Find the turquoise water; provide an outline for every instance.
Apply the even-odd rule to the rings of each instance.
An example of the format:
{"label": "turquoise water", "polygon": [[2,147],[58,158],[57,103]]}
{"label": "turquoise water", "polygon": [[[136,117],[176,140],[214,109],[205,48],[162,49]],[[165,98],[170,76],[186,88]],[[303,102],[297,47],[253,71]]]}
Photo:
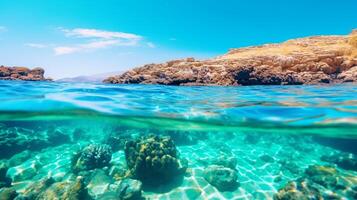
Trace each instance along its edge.
{"label": "turquoise water", "polygon": [[83,83],[30,82],[0,81],[0,188],[0,199],[26,198],[31,199],[138,199],[142,198],[151,199],[317,199],[357,199],[357,85],[305,86],[202,87],[183,87],[140,85],[114,85]]}

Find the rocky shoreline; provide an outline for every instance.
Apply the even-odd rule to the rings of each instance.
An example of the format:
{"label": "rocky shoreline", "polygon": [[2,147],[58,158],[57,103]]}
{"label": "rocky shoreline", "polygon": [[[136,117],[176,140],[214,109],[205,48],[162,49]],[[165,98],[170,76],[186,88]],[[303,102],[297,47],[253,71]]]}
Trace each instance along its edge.
{"label": "rocky shoreline", "polygon": [[51,79],[43,77],[45,72],[44,69],[38,67],[33,69],[31,69],[24,67],[14,67],[0,66],[0,80],[14,80],[33,81],[50,81]]}
{"label": "rocky shoreline", "polygon": [[103,81],[106,83],[119,84],[152,84],[175,85],[221,85],[225,86],[234,85],[290,85],[313,84],[341,83],[348,82],[357,82],[357,30],[354,30],[350,35],[340,36],[316,36],[291,40],[278,44],[270,44],[245,48],[231,49],[227,54],[211,59],[199,61],[192,58],[171,61],[159,64],[150,64],[130,70],[120,75],[109,77]]}

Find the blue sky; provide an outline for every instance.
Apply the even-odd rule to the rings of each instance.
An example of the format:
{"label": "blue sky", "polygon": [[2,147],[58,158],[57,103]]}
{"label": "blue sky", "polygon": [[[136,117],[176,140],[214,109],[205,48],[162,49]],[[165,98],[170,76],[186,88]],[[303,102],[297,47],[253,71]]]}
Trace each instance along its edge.
{"label": "blue sky", "polygon": [[267,43],[280,42],[288,39],[312,35],[331,34],[348,34],[353,28],[357,28],[357,0],[272,0],[268,1],[258,0],[170,0],[137,1],[133,0],[103,0],[99,1],[89,0],[47,0],[0,0],[0,65],[33,67],[40,66],[46,69],[46,75],[55,78],[70,77],[80,75],[86,75],[124,70],[147,63],[158,62],[191,56],[202,59],[225,53],[227,49]]}

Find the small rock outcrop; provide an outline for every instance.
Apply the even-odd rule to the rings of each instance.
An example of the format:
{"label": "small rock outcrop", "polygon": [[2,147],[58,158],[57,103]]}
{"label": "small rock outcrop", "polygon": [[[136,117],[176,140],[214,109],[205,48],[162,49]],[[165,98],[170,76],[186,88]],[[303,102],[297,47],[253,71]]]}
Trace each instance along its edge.
{"label": "small rock outcrop", "polygon": [[120,184],[118,190],[119,195],[119,199],[128,200],[138,200],[142,199],[142,184],[140,181],[132,179],[125,179],[120,182]]}
{"label": "small rock outcrop", "polygon": [[245,48],[231,49],[227,54],[211,59],[199,61],[191,58],[179,60],[175,60],[160,64],[150,64],[130,70],[118,76],[110,77],[103,81],[107,83],[120,84],[153,84],[176,85],[286,85],[311,84],[341,83],[346,82],[357,82],[357,32],[353,31],[350,35],[340,36],[318,36],[289,40],[283,43],[277,44],[269,44]]}
{"label": "small rock outcrop", "polygon": [[24,67],[12,67],[0,66],[0,80],[14,80],[33,81],[50,81],[51,79],[43,77],[45,72],[44,69],[38,67],[31,70],[31,69]]}
{"label": "small rock outcrop", "polygon": [[220,191],[233,191],[238,187],[239,183],[237,182],[238,178],[237,172],[235,170],[225,167],[217,165],[211,165],[204,170],[204,176],[205,180],[215,187]]}

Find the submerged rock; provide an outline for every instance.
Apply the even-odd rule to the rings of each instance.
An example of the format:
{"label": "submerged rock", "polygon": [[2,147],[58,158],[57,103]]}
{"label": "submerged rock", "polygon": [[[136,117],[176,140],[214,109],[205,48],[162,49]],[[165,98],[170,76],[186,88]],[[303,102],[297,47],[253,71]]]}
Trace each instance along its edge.
{"label": "submerged rock", "polygon": [[50,197],[45,197],[41,198],[42,193],[46,191],[46,189],[50,187],[54,182],[55,181],[51,178],[45,178],[37,182],[34,182],[23,192],[16,198],[23,199],[43,199],[48,198]]}
{"label": "submerged rock", "polygon": [[80,176],[73,181],[68,181],[58,182],[53,184],[44,191],[38,194],[37,198],[35,199],[41,200],[54,199],[75,200],[89,200],[93,199],[89,196],[85,183],[84,185],[84,178]]}
{"label": "submerged rock", "polygon": [[238,187],[239,183],[237,182],[238,178],[237,172],[236,171],[226,167],[215,165],[214,165],[207,167],[204,171],[204,177],[207,181],[208,182],[215,187],[220,191],[233,191]]}
{"label": "submerged rock", "polygon": [[321,200],[323,199],[321,194],[320,194],[319,190],[313,187],[307,182],[304,180],[299,180],[299,181],[287,183],[283,188],[278,190],[278,192],[274,195],[273,199],[276,200],[308,200],[312,199],[317,200]]}
{"label": "submerged rock", "polygon": [[51,129],[47,131],[48,142],[52,144],[53,145],[61,145],[59,144],[69,143],[71,140],[69,135],[62,132],[62,131],[54,129]]}
{"label": "submerged rock", "polygon": [[197,160],[205,165],[217,165],[226,167],[230,168],[234,170],[236,169],[237,162],[238,162],[236,157],[234,156],[223,155],[215,158],[210,159],[204,158],[197,159]]}
{"label": "submerged rock", "polygon": [[41,166],[40,162],[37,160],[29,160],[24,163],[20,165],[13,167],[9,168],[6,176],[12,179],[13,182],[28,180],[36,175],[38,171]]}
{"label": "submerged rock", "polygon": [[263,155],[259,157],[262,161],[263,161],[267,163],[271,163],[275,161],[276,160],[272,157],[266,154]]}
{"label": "submerged rock", "polygon": [[321,160],[327,162],[333,163],[337,165],[339,167],[343,169],[357,171],[357,159],[354,154],[350,153],[338,153],[330,155],[325,155],[321,157]]}
{"label": "submerged rock", "polygon": [[[49,146],[49,144],[46,139],[38,137],[37,136],[33,131],[28,130],[16,127],[11,127],[13,128],[1,128],[0,131],[0,158],[8,158],[12,156],[25,150],[38,150]],[[27,135],[31,135],[33,137],[26,137]]]}
{"label": "submerged rock", "polygon": [[4,161],[0,161],[0,188],[10,186],[11,182],[11,179],[6,176],[8,170],[8,166],[6,162]]}
{"label": "submerged rock", "polygon": [[287,171],[291,173],[292,174],[296,175],[301,173],[300,167],[295,163],[291,161],[287,160],[283,159],[285,160],[280,160],[279,162],[281,165],[280,169],[282,170],[280,171]]}
{"label": "submerged rock", "polygon": [[6,188],[1,188],[0,191],[0,199],[3,200],[11,200],[15,199],[18,195],[18,194],[14,188],[8,187],[4,187]]}
{"label": "submerged rock", "polygon": [[109,145],[113,150],[114,151],[123,150],[127,141],[133,140],[133,138],[131,134],[129,133],[123,133],[123,134],[116,135],[118,134],[112,134],[107,137],[105,143]]}
{"label": "submerged rock", "polygon": [[167,131],[163,134],[169,136],[174,141],[176,145],[192,145],[197,144],[199,138],[196,132],[177,131],[176,131]]}
{"label": "submerged rock", "polygon": [[89,182],[87,186],[89,194],[94,198],[99,196],[106,192],[108,192],[109,188],[109,186],[113,181],[113,179],[109,176],[107,174],[104,170],[100,169],[96,169],[91,175],[90,179],[89,177]]}
{"label": "submerged rock", "polygon": [[32,152],[28,150],[24,150],[26,151],[21,152],[17,154],[16,154],[9,159],[8,162],[8,163],[10,167],[19,165],[23,163],[27,160],[31,158],[32,156]]}
{"label": "submerged rock", "polygon": [[173,179],[179,175],[183,174],[186,168],[182,166],[180,161],[178,157],[177,151],[173,140],[168,137],[151,136],[147,136],[134,141],[130,141],[126,143],[125,152],[125,156],[127,164],[133,176],[140,180],[144,183],[151,184],[160,184],[169,181]]}
{"label": "submerged rock", "polygon": [[91,170],[98,168],[102,168],[109,165],[110,159],[111,161],[112,152],[111,147],[107,145],[99,144],[90,144],[82,149],[73,156],[72,161],[72,169],[76,172],[82,171]]}
{"label": "submerged rock", "polygon": [[120,182],[118,190],[119,199],[124,200],[138,200],[142,198],[142,184],[140,181],[132,179],[125,179]]}

